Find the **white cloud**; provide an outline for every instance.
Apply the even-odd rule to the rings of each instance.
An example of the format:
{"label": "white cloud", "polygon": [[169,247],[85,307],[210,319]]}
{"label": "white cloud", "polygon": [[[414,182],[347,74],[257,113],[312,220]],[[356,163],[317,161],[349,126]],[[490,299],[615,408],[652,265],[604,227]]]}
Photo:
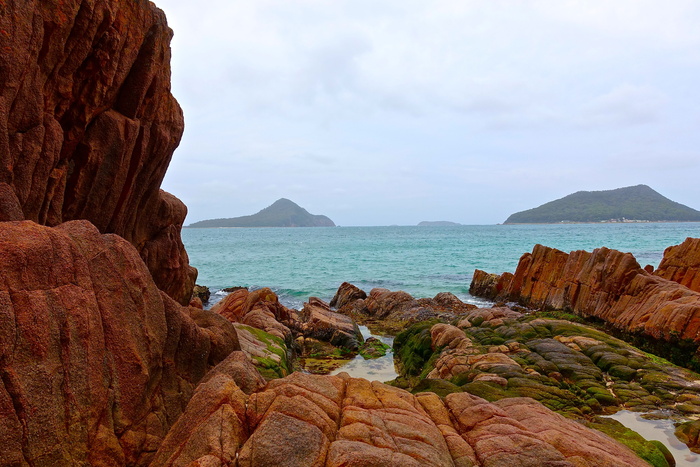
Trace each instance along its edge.
{"label": "white cloud", "polygon": [[584,127],[601,126],[635,125],[652,123],[660,119],[667,99],[662,92],[650,86],[643,86],[624,84],[602,95],[596,97],[584,105],[580,122]]}

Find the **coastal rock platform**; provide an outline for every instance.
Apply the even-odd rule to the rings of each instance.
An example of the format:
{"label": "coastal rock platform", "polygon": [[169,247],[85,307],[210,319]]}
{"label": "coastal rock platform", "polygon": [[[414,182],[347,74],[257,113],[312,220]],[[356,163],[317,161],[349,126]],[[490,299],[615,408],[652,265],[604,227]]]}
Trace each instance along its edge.
{"label": "coastal rock platform", "polygon": [[[631,254],[605,248],[567,253],[537,244],[532,252],[523,255],[515,272],[497,276],[476,270],[470,289],[472,294],[488,297],[498,301],[512,301],[530,308],[568,311],[580,316],[601,320],[614,330],[632,337],[638,337],[641,343],[656,347],[661,351],[673,349],[668,356],[678,362],[685,360],[690,368],[700,368],[700,359],[696,353],[700,340],[700,293],[664,276],[679,279],[692,284],[698,269],[693,257],[700,251],[700,241],[687,241],[685,245],[668,249],[658,275],[642,269]],[[683,267],[670,265],[679,263],[678,252],[680,248],[689,259]]]}

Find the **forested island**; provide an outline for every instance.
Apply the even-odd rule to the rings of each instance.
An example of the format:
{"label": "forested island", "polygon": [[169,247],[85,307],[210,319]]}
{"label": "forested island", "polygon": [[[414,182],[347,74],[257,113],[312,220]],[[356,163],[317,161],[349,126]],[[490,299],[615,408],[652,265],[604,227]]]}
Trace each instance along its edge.
{"label": "forested island", "polygon": [[314,215],[290,200],[285,198],[281,198],[271,205],[255,214],[233,218],[225,218],[206,220],[193,223],[186,227],[199,228],[226,227],[335,227],[335,223],[329,218],[323,215]]}
{"label": "forested island", "polygon": [[512,214],[503,224],[552,223],[588,223],[611,222],[696,222],[700,221],[700,211],[691,208],[671,200],[645,185],[627,187],[602,191],[580,191],[538,207]]}

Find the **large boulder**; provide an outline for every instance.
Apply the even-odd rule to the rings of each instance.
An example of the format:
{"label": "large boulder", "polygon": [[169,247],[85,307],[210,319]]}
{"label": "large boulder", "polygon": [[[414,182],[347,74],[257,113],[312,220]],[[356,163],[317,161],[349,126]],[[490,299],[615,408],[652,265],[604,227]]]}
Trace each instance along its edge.
{"label": "large boulder", "polygon": [[68,220],[87,219],[103,233],[116,233],[134,245],[150,270],[158,287],[181,304],[189,303],[196,272],[190,265],[179,235],[187,210],[177,198],[159,189],[174,150],[178,146],[184,127],[182,111],[170,92],[170,42],[172,35],[163,13],[147,0],[75,0],[56,2],[31,0],[20,2],[2,2],[0,19],[0,188],[0,220],[29,220],[52,227]]}
{"label": "large boulder", "polygon": [[358,327],[350,317],[331,311],[329,305],[315,297],[311,297],[299,313],[299,324],[297,328],[305,338],[306,337],[330,343],[334,346],[356,351],[359,349],[359,345],[364,341]]}
{"label": "large boulder", "polygon": [[339,309],[346,305],[354,302],[357,300],[362,300],[367,298],[367,294],[356,286],[347,282],[343,282],[329,304],[332,307]]}
{"label": "large boulder", "polygon": [[103,235],[87,221],[72,221],[53,228],[42,226],[30,221],[0,223],[0,382],[0,441],[0,465],[147,465],[173,423],[178,419],[197,385],[209,369],[239,347],[234,327],[223,318],[211,312],[181,306],[158,289],[140,256],[132,245],[117,235]]}
{"label": "large boulder", "polygon": [[288,326],[296,321],[296,312],[285,307],[281,304],[276,294],[270,288],[263,288],[250,292],[246,289],[238,289],[231,293],[211,308],[213,312],[220,314],[232,323],[241,323],[264,331],[283,340],[287,345],[291,345],[292,339],[292,333]]}

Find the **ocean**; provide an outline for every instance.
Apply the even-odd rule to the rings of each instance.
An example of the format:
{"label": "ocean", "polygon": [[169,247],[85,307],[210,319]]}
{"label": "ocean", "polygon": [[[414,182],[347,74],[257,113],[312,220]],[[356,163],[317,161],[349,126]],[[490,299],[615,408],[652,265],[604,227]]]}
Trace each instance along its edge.
{"label": "ocean", "polygon": [[440,292],[451,292],[467,303],[486,304],[469,294],[468,290],[474,270],[479,269],[494,273],[513,272],[522,254],[530,251],[538,243],[565,251],[588,250],[603,246],[633,253],[642,267],[647,264],[658,266],[666,247],[680,243],[687,237],[700,237],[700,223],[641,223],[629,224],[487,225],[483,226],[411,227],[259,228],[183,228],[182,237],[192,265],[199,270],[198,284],[207,286],[215,293],[224,287],[241,286],[251,288],[270,287],[287,307],[300,308],[311,295],[327,301],[331,299],[342,282],[351,282],[367,292],[376,287],[405,291],[416,297],[432,297]]}

